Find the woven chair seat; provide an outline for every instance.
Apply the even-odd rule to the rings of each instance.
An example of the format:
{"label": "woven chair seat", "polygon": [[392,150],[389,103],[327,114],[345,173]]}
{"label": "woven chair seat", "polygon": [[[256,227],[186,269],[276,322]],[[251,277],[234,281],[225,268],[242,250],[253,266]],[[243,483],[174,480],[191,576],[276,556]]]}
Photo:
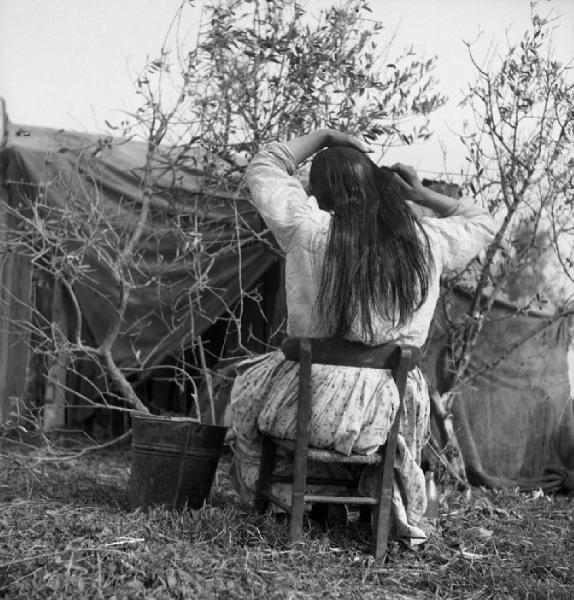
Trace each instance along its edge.
{"label": "woven chair seat", "polygon": [[[307,455],[309,460],[326,463],[352,464],[369,465],[380,465],[383,459],[383,455],[378,452],[368,455],[364,455],[353,453],[350,455],[345,455],[334,450],[323,449],[307,447]],[[284,451],[289,454],[294,454],[296,445],[294,441],[271,437],[272,440],[279,449]]]}

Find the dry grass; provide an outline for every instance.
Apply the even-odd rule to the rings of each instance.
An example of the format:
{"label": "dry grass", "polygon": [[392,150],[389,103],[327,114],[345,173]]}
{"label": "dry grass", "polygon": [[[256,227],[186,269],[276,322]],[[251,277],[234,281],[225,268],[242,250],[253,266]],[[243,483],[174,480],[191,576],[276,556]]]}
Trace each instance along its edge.
{"label": "dry grass", "polygon": [[327,534],[313,527],[307,530],[303,546],[293,549],[288,546],[286,525],[270,517],[257,517],[239,503],[226,478],[229,456],[223,457],[212,503],[200,511],[129,510],[125,493],[129,472],[129,448],[65,462],[41,462],[42,454],[36,451],[21,459],[6,449],[0,457],[0,597],[14,599],[76,598],[283,599],[321,599],[442,598],[446,599],[533,598],[574,598],[574,506],[572,497],[475,490],[469,495],[442,490],[440,527],[426,545],[414,551],[392,544],[388,563],[377,567],[369,556],[369,532],[355,523]]}

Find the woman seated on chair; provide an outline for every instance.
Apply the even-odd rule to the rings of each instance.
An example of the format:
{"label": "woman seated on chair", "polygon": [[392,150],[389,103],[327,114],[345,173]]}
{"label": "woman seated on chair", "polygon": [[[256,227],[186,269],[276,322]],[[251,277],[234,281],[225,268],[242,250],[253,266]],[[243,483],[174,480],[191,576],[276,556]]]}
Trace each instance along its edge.
{"label": "woman seated on chair", "polygon": [[[397,343],[421,347],[426,339],[439,293],[439,283],[442,271],[462,268],[494,239],[495,225],[487,211],[424,188],[412,168],[399,164],[390,168],[378,167],[367,155],[368,149],[361,140],[337,131],[324,129],[281,143],[270,143],[254,157],[246,172],[251,199],[284,252],[289,337],[338,337],[371,345]],[[314,364],[312,411],[309,442],[313,447],[334,449],[344,454],[373,452],[384,443],[398,405],[398,393],[390,371]],[[281,350],[243,362],[231,392],[232,422],[235,438],[234,476],[246,500],[253,494],[258,475],[261,431],[283,439],[294,439],[299,364],[286,360]],[[395,536],[413,544],[427,539],[419,525],[426,508],[425,481],[420,465],[421,451],[428,438],[430,405],[427,385],[420,369],[409,373],[397,450],[396,468],[400,483],[395,486],[392,511]],[[294,174],[297,166],[313,155],[309,178],[310,196]],[[364,466],[360,484],[366,492],[375,481],[372,468]],[[407,201],[433,210],[435,217],[417,217]],[[290,491],[284,489],[285,500],[290,500]]]}

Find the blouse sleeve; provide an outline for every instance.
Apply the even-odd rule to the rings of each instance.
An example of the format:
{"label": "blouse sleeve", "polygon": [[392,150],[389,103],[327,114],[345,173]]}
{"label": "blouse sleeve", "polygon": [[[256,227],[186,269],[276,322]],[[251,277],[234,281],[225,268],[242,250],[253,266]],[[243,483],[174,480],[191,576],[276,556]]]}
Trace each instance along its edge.
{"label": "blouse sleeve", "polygon": [[457,270],[463,268],[486,247],[493,241],[498,228],[497,221],[485,210],[472,205],[467,211],[463,209],[459,210],[456,216],[443,218],[423,217],[422,221],[431,235],[431,244],[438,244],[439,248],[434,251],[435,256],[441,255],[442,270]]}
{"label": "blouse sleeve", "polygon": [[296,168],[294,157],[286,145],[278,142],[272,142],[256,154],[248,166],[246,176],[252,202],[269,228],[274,234],[279,244],[284,250],[288,248],[294,231],[311,207],[312,202],[302,185],[293,175]]}

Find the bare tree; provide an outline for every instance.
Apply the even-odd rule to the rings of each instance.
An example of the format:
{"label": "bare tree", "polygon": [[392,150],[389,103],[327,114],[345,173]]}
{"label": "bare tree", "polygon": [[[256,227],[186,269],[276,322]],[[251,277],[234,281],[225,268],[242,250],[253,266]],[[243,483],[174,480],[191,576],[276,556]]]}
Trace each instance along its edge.
{"label": "bare tree", "polygon": [[[241,2],[230,0],[206,7],[196,40],[191,44],[180,38],[186,20],[186,2],[181,6],[157,58],[149,61],[134,82],[142,104],[119,124],[110,124],[115,137],[101,136],[79,155],[71,172],[54,172],[49,184],[23,188],[15,181],[7,183],[20,191],[18,203],[6,207],[18,224],[2,238],[2,243],[31,260],[37,279],[55,292],[52,298],[67,305],[57,318],[31,303],[33,318],[20,324],[33,339],[33,353],[44,358],[47,368],[46,387],[95,404],[137,411],[150,410],[136,392],[136,384],[157,371],[174,348],[171,342],[177,336],[182,350],[192,348],[197,364],[179,363],[172,376],[192,387],[191,397],[197,401],[197,380],[212,381],[198,322],[213,319],[203,308],[206,296],[215,297],[230,328],[240,331],[241,310],[225,304],[224,293],[214,285],[213,266],[222,254],[232,253],[240,265],[245,248],[254,243],[274,247],[265,232],[246,219],[239,207],[244,200],[243,170],[252,155],[267,141],[298,135],[315,127],[336,127],[363,134],[385,145],[429,137],[427,116],[445,100],[433,91],[433,59],[420,59],[411,48],[392,59],[382,25],[370,20],[368,3],[358,0],[311,15],[295,0]],[[134,173],[139,183],[137,197],[106,205],[98,159],[136,138],[143,142],[141,161]],[[85,302],[104,305],[110,321],[99,340],[86,336]],[[161,335],[145,354],[139,344],[151,320],[160,324]],[[232,219],[223,226],[213,219],[209,208],[215,205],[231,207]],[[154,308],[145,314],[130,312],[130,306],[142,295],[155,299]],[[187,175],[194,174],[202,185],[192,193],[181,184]],[[259,302],[259,296],[240,282],[240,303],[247,297]],[[88,392],[82,393],[69,382],[72,373]],[[89,377],[81,369],[86,360],[94,366]],[[46,161],[69,150],[62,144]],[[161,253],[167,241],[173,250],[168,258]],[[101,292],[101,273],[108,283],[106,295]]]}
{"label": "bare tree", "polygon": [[[435,393],[433,413],[437,420],[446,456],[457,478],[464,473],[455,434],[449,421],[454,400],[462,388],[472,384],[478,376],[493,369],[547,328],[574,313],[572,214],[572,167],[574,163],[574,81],[571,67],[555,60],[551,35],[558,20],[542,16],[536,3],[531,4],[531,25],[519,42],[502,50],[494,48],[483,64],[478,62],[470,45],[469,54],[477,75],[462,104],[471,110],[471,121],[466,124],[461,140],[466,147],[469,172],[462,188],[464,193],[474,196],[500,218],[500,227],[493,242],[486,252],[447,282],[440,315],[446,328],[446,344],[438,355],[437,380],[442,396]],[[496,300],[504,299],[514,309],[505,318],[522,315],[531,310],[543,310],[548,316],[517,338],[502,344],[486,363],[472,367],[471,360]],[[456,286],[464,287],[470,296],[468,309],[462,316],[449,301],[449,293]]]}

